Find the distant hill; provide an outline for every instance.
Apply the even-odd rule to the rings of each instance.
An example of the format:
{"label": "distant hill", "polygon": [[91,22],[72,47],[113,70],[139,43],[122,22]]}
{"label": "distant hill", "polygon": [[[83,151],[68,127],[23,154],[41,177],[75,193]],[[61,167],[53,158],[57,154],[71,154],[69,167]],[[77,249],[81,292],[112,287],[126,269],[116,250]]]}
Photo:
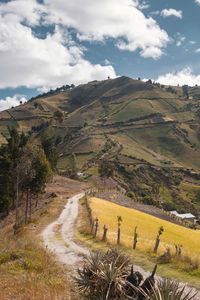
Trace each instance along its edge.
{"label": "distant hill", "polygon": [[[34,138],[40,139],[42,134],[49,134],[54,135],[59,155],[58,169],[62,172],[66,170],[69,164],[69,155],[73,152],[76,156],[78,169],[92,174],[96,174],[98,162],[107,158],[114,166],[118,165],[118,181],[122,180],[126,177],[124,184],[128,190],[133,190],[139,198],[139,187],[148,194],[153,184],[159,183],[159,190],[163,184],[168,189],[167,185],[176,186],[184,180],[184,184],[197,184],[199,179],[200,165],[200,87],[180,87],[166,86],[154,83],[135,80],[124,76],[119,78],[100,81],[93,81],[83,85],[61,88],[30,100],[24,104],[0,113],[0,143],[4,143],[7,133],[7,126],[16,126],[21,130],[28,132]],[[189,201],[186,206],[191,210],[191,201],[200,203],[200,199],[189,188],[184,186],[179,194],[176,188],[170,188],[175,192],[185,201]],[[64,112],[64,120],[61,124],[54,119],[53,114],[58,109]],[[163,189],[163,194],[159,199],[170,202],[175,197]],[[169,184],[167,178],[172,178]]]}

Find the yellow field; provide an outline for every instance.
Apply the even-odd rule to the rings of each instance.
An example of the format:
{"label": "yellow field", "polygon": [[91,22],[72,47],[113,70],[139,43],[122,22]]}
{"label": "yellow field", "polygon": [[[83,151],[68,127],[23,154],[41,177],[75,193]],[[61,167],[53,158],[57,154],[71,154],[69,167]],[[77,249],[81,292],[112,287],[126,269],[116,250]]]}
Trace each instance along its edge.
{"label": "yellow field", "polygon": [[121,244],[130,248],[133,244],[134,229],[137,225],[138,237],[137,249],[143,251],[152,251],[154,246],[158,230],[160,226],[164,226],[164,232],[160,238],[161,242],[158,251],[160,254],[164,252],[167,247],[171,247],[172,253],[175,252],[174,244],[183,245],[182,252],[192,257],[199,256],[200,254],[200,231],[190,229],[182,227],[138,211],[133,209],[128,208],[97,198],[90,198],[90,205],[92,210],[93,218],[99,218],[99,230],[98,235],[101,239],[104,224],[108,227],[107,240],[112,243],[116,244],[117,236],[117,216],[121,216],[123,220],[121,224]]}

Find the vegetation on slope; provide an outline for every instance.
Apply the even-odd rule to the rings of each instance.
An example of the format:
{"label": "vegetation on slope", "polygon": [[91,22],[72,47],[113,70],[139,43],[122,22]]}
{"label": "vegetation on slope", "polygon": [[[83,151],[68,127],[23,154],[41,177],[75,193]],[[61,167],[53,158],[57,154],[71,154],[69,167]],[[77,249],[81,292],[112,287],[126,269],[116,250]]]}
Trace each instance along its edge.
{"label": "vegetation on slope", "polygon": [[[199,120],[200,98],[199,87],[173,87],[156,84],[149,81],[145,83],[139,80],[135,80],[125,77],[100,81],[95,81],[75,87],[66,86],[31,100],[22,105],[0,113],[0,142],[5,144],[5,138],[9,138],[9,133],[6,126],[13,124],[26,132],[37,142],[42,143],[46,148],[46,153],[48,157],[48,142],[58,154],[58,171],[67,174],[66,170],[70,168],[72,153],[76,159],[76,172],[95,173],[100,163],[105,159],[116,166],[114,174],[118,183],[129,192],[133,193],[138,201],[161,206],[166,209],[175,209],[181,212],[193,212],[198,216],[200,209],[197,190],[198,186],[200,163],[200,124]],[[191,188],[188,193],[183,189],[183,185],[191,183]],[[54,157],[55,151],[49,154],[49,160]],[[48,136],[47,142],[43,139]],[[67,176],[74,173],[70,171]]]}

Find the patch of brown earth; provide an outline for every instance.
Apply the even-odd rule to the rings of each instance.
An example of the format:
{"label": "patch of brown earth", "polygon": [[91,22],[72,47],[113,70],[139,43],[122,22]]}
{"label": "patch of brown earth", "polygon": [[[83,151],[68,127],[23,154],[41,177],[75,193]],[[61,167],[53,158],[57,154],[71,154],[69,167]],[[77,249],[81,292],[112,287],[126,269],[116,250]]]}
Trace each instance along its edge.
{"label": "patch of brown earth", "polygon": [[153,216],[169,222],[184,226],[174,219],[163,210],[154,206],[148,205],[133,201],[132,199],[126,196],[120,192],[118,191],[112,191],[110,192],[97,193],[96,192],[95,197],[103,199],[117,204],[123,206],[137,210]]}

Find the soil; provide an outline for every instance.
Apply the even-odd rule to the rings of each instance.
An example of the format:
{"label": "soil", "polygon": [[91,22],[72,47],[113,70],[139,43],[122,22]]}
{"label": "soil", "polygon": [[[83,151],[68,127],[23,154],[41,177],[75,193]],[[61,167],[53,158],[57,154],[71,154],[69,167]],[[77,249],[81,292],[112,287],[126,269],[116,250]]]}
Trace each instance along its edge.
{"label": "soil", "polygon": [[81,263],[83,259],[82,255],[89,255],[89,250],[80,246],[75,243],[74,238],[74,229],[76,221],[78,214],[78,203],[80,199],[85,195],[82,193],[69,198],[65,207],[60,216],[57,220],[46,227],[42,234],[45,246],[51,251],[54,252],[60,262],[76,269]]}
{"label": "soil", "polygon": [[137,210],[153,216],[170,222],[176,224],[183,226],[180,222],[176,221],[174,218],[169,215],[163,210],[154,206],[144,204],[136,202],[130,198],[118,191],[111,191],[109,192],[97,193],[96,192],[95,197],[99,198],[115,203],[119,205]]}

